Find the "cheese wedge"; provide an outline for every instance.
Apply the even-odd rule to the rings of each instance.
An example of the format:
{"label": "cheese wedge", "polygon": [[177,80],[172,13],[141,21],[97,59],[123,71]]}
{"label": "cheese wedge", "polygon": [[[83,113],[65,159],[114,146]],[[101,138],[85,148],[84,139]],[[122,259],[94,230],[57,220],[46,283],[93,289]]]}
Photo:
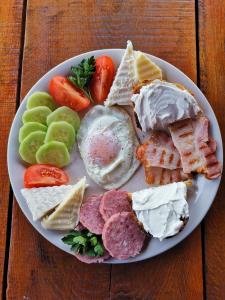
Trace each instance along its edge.
{"label": "cheese wedge", "polygon": [[135,83],[135,79],[134,58],[135,60],[134,55],[133,46],[130,40],[127,43],[127,47],[123,56],[121,62],[119,66],[113,83],[111,87],[110,91],[106,100],[104,103],[107,106],[111,106],[116,104],[119,105],[127,105],[131,104],[131,100],[130,100],[133,93],[132,88]]}
{"label": "cheese wedge", "polygon": [[135,51],[135,65],[136,75],[139,82],[150,81],[154,81],[152,80],[158,79],[162,80],[162,72],[160,68],[151,60],[142,52],[138,51]]}
{"label": "cheese wedge", "polygon": [[79,217],[80,207],[83,199],[84,193],[86,186],[86,177],[83,177],[76,185],[75,184],[70,192],[70,193],[59,205],[52,214],[51,214],[43,219],[41,223],[42,225],[45,229],[58,230],[70,230],[75,228],[79,221]]}
{"label": "cheese wedge", "polygon": [[33,221],[36,221],[41,218],[52,210],[58,205],[66,198],[69,196],[74,187],[73,185],[60,185],[62,186],[45,187],[26,189],[28,188],[21,189],[21,192],[25,199],[29,209],[31,212],[33,219]]}

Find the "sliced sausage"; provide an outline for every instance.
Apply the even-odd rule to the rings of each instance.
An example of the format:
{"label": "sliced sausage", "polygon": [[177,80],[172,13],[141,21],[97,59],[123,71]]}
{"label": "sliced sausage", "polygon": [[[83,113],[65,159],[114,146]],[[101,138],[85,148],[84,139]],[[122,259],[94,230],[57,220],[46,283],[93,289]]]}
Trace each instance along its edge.
{"label": "sliced sausage", "polygon": [[103,243],[105,247],[108,251],[112,257],[119,259],[126,259],[130,257],[133,257],[139,254],[143,246],[145,238],[145,235],[138,224],[135,215],[131,212],[121,212],[123,213],[118,213],[111,216],[106,222],[103,229],[102,235]]}
{"label": "sliced sausage", "polygon": [[101,200],[99,209],[102,216],[105,221],[106,221],[114,214],[121,212],[131,212],[132,210],[130,201],[129,201],[127,192],[123,191],[112,190],[107,192],[103,195],[103,196]]}
{"label": "sliced sausage", "polygon": [[80,211],[80,223],[85,227],[91,232],[97,234],[102,234],[103,227],[104,225],[104,221],[99,211],[99,207],[101,199],[102,199],[102,195],[90,195],[82,205]]}

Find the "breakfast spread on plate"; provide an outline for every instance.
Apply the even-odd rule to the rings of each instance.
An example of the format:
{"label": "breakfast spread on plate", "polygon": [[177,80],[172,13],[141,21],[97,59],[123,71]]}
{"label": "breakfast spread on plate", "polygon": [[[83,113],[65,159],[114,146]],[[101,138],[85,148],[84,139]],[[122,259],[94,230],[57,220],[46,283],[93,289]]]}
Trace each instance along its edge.
{"label": "breakfast spread on plate", "polygon": [[[24,173],[24,187],[21,192],[35,222],[39,222],[44,229],[63,232],[64,236],[61,242],[69,246],[76,258],[85,263],[99,263],[111,258],[122,260],[137,256],[152,238],[162,241],[179,233],[189,220],[188,190],[194,184],[195,176],[205,176],[206,180],[213,180],[221,175],[221,165],[216,156],[217,143],[209,133],[210,123],[192,92],[180,84],[165,81],[164,71],[144,53],[133,49],[133,44],[129,41],[117,70],[110,56],[90,57],[82,60],[78,65],[72,66],[68,76],[54,76],[49,83],[49,91],[37,91],[29,96],[26,105],[26,109],[22,117],[23,124],[19,131],[19,153],[21,160],[27,167]],[[134,177],[138,168],[143,168],[145,174],[141,179],[149,186],[144,189],[138,188],[133,192],[123,190],[122,186]],[[77,152],[84,165],[86,176],[80,174],[72,154]],[[67,170],[61,169],[72,164],[79,179],[75,181]],[[90,181],[101,187],[102,193],[96,193],[89,185]]]}

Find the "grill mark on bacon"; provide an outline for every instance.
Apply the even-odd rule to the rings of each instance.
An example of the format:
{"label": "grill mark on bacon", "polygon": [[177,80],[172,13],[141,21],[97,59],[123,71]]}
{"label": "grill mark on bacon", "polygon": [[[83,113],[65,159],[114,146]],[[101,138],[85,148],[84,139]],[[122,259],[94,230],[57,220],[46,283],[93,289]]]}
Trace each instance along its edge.
{"label": "grill mark on bacon", "polygon": [[177,163],[177,168],[181,168],[182,167],[181,160],[180,158]]}
{"label": "grill mark on bacon", "polygon": [[183,154],[182,152],[183,156],[187,157],[191,155],[193,153],[189,152],[183,152]]}
{"label": "grill mark on bacon", "polygon": [[[173,163],[172,162],[174,158],[174,154],[172,154],[174,153],[170,154],[169,159],[169,163]],[[178,163],[180,161],[179,159]]]}
{"label": "grill mark on bacon", "polygon": [[208,145],[204,144],[200,146],[199,149],[202,150],[208,147],[206,146]]}
{"label": "grill mark on bacon", "polygon": [[205,165],[207,166],[205,167],[210,168],[217,165],[219,166],[219,162],[211,162]]}
{"label": "grill mark on bacon", "polygon": [[192,165],[196,163],[197,162],[199,162],[199,159],[193,159],[189,161],[189,164]]}
{"label": "grill mark on bacon", "polygon": [[177,126],[173,128],[176,130],[179,130],[185,128],[186,126],[186,122],[182,121],[181,120],[182,124],[178,124],[179,122],[175,125]]}
{"label": "grill mark on bacon", "polygon": [[160,184],[163,185],[164,183],[164,177],[165,169],[163,169],[161,175],[160,180]]}
{"label": "grill mark on bacon", "polygon": [[164,164],[164,157],[166,154],[166,152],[164,148],[161,154],[160,161],[161,164]]}
{"label": "grill mark on bacon", "polygon": [[208,160],[209,157],[214,155],[214,154],[210,152],[209,154],[205,155],[205,159],[206,157]]}
{"label": "grill mark on bacon", "polygon": [[194,133],[191,131],[189,132],[183,133],[178,136],[181,138],[186,138],[186,137],[191,135]]}

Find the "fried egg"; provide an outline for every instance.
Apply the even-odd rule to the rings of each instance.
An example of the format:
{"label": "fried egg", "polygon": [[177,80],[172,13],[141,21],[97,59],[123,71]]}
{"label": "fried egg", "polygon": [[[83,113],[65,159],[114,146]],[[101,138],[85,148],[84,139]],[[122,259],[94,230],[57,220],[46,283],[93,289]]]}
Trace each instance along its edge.
{"label": "fried egg", "polygon": [[136,148],[139,144],[129,115],[124,109],[112,107],[110,108],[98,105],[92,108],[85,116],[82,120],[77,136],[78,145],[81,156],[84,162],[85,167],[88,174],[97,184],[108,190],[118,188],[128,181],[134,173],[138,167],[139,163],[135,155]]}

